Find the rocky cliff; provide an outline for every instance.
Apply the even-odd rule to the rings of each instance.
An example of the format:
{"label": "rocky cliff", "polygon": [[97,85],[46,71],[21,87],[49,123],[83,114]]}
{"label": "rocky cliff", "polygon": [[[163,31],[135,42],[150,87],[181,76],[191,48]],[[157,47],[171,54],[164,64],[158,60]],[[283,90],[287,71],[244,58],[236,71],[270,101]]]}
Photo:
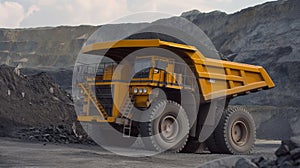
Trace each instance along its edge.
{"label": "rocky cliff", "polygon": [[49,27],[26,29],[0,29],[0,64],[6,64],[14,66],[18,63],[22,63],[24,67],[42,68],[46,68],[68,67],[73,66],[77,55],[82,45],[85,41],[98,27],[90,26],[68,27],[64,27]]}
{"label": "rocky cliff", "polygon": [[277,86],[274,89],[242,97],[237,99],[236,103],[240,102],[248,104],[286,106],[295,106],[299,107],[300,97],[298,84],[300,81],[300,52],[299,48],[300,44],[300,6],[299,1],[295,0],[270,2],[265,4],[243,10],[237,13],[230,15],[218,11],[205,14],[198,11],[189,11],[181,15],[196,24],[205,31],[212,40],[218,50],[226,55],[234,53],[239,55],[229,58],[231,61],[241,62],[258,65],[261,65],[267,69]]}

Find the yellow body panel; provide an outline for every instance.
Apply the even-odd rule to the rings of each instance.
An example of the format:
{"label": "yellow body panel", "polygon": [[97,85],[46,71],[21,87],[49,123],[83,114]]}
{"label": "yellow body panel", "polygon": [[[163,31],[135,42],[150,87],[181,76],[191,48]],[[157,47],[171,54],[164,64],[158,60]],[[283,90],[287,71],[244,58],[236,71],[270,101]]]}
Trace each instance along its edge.
{"label": "yellow body panel", "polygon": [[[220,60],[207,58],[202,55],[201,51],[198,51],[195,47],[186,45],[163,41],[157,39],[149,40],[123,40],[111,42],[97,43],[86,46],[83,50],[83,53],[90,54],[106,54],[102,52],[108,48],[118,49],[119,48],[137,48],[156,47],[176,49],[181,50],[192,60],[197,71],[201,90],[205,100],[209,100],[214,97],[218,97],[222,91],[226,95],[233,95],[238,94],[242,92],[250,91],[255,89],[266,88],[271,88],[275,86],[273,82],[269,76],[264,69],[260,66],[256,66],[252,65]],[[168,75],[168,82],[176,79],[171,79]],[[215,83],[208,82],[208,80],[215,80]],[[188,58],[182,57],[185,61]],[[105,55],[108,57],[110,55]]]}
{"label": "yellow body panel", "polygon": [[[197,79],[201,93],[205,101],[224,96],[231,97],[241,94],[245,94],[251,91],[255,91],[261,89],[271,88],[275,86],[273,82],[263,67],[233,62],[207,58],[199,51],[195,47],[186,45],[163,41],[157,39],[149,40],[123,40],[111,42],[97,43],[85,46],[82,51],[85,54],[104,55],[118,62],[119,62],[126,56],[126,52],[130,53],[131,52],[143,48],[148,48],[152,47],[168,49],[178,53],[185,62],[189,63],[190,68],[193,69],[196,80]],[[169,62],[166,71],[155,72],[153,68],[150,70],[149,77],[153,82],[148,81],[140,82],[141,79],[132,79],[131,83],[122,82],[126,77],[126,70],[123,69],[122,73],[114,72],[119,70],[112,66],[104,71],[103,80],[111,80],[111,82],[103,81],[99,82],[95,81],[95,78],[87,78],[88,85],[114,85],[114,97],[118,97],[114,103],[112,117],[117,117],[119,114],[119,109],[123,103],[126,97],[128,92],[124,91],[129,89],[132,86],[159,87],[165,87],[175,89],[183,89],[182,83],[183,79],[183,75],[174,73],[174,65]],[[144,106],[148,103],[147,94],[139,97],[138,95],[135,101],[136,105]],[[79,120],[82,121],[90,120],[91,118],[80,116]],[[86,100],[89,104],[93,103],[95,104],[93,100]],[[97,121],[102,122],[103,120],[93,117]],[[117,52],[119,48],[123,52]],[[124,55],[117,55],[120,53],[124,53]],[[110,48],[111,52],[106,53]],[[163,85],[162,82],[166,82]],[[110,119],[111,122],[114,119]]]}
{"label": "yellow body panel", "polygon": [[86,116],[79,116],[78,115],[77,120],[85,122],[94,122],[92,121],[99,122],[115,122],[115,117],[109,117],[105,120],[101,119],[101,117],[97,115],[93,116],[88,115]]}

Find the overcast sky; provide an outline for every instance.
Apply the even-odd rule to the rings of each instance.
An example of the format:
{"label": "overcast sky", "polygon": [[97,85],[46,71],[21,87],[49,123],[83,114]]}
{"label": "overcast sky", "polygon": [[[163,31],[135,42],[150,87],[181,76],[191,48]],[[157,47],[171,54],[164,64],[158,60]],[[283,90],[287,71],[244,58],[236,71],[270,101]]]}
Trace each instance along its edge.
{"label": "overcast sky", "polygon": [[[33,27],[67,25],[79,25],[84,24],[95,25],[99,25],[110,22],[119,18],[139,12],[152,11],[166,13],[172,15],[179,15],[183,12],[196,9],[202,12],[207,12],[215,10],[219,10],[228,13],[233,13],[245,8],[266,2],[271,0],[0,0],[0,27],[4,28]],[[150,17],[148,20],[155,19]]]}

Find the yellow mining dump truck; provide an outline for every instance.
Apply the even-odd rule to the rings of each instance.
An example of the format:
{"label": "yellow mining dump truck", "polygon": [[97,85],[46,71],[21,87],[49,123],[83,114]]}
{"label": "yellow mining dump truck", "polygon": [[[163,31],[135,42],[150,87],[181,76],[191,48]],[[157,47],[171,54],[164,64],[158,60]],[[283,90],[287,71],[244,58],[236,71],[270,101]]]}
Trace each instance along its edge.
{"label": "yellow mining dump truck", "polygon": [[[253,147],[255,139],[255,125],[251,116],[244,108],[236,107],[227,108],[229,102],[233,97],[275,87],[273,82],[263,67],[208,58],[194,47],[186,45],[163,41],[156,39],[149,39],[145,40],[123,40],[111,42],[95,43],[84,47],[82,53],[108,57],[112,60],[97,65],[95,76],[85,76],[83,81],[77,83],[81,91],[84,101],[82,113],[78,115],[78,120],[83,123],[93,124],[93,132],[104,130],[105,124],[113,127],[121,136],[108,132],[94,137],[102,139],[100,143],[106,142],[112,145],[130,145],[135,141],[134,137],[142,137],[143,142],[148,149],[161,151],[165,150],[193,152],[197,150],[200,144],[204,144],[212,153],[221,153],[244,154],[249,153]],[[174,54],[180,58],[169,57],[167,52],[162,51],[170,51],[170,55]],[[135,55],[131,59],[123,61],[129,54]],[[158,52],[148,52],[147,49],[154,49]],[[141,49],[146,51],[138,53]]]}

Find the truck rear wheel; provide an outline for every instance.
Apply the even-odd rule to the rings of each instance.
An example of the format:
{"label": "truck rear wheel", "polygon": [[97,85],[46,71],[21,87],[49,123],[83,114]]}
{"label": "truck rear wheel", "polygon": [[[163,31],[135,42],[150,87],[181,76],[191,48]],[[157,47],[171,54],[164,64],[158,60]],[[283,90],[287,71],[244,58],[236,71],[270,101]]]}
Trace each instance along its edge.
{"label": "truck rear wheel", "polygon": [[181,151],[184,147],[187,141],[189,132],[189,123],[188,118],[184,109],[177,103],[173,101],[166,101],[163,100],[152,104],[149,110],[145,111],[146,113],[142,116],[144,121],[149,121],[140,123],[140,132],[143,142],[147,150],[164,151],[173,151],[177,152]]}
{"label": "truck rear wheel", "polygon": [[255,125],[254,121],[250,113],[243,108],[235,106],[234,107],[230,107],[224,112],[222,117],[218,125],[213,133],[206,142],[206,145],[212,153],[219,153],[240,154],[249,154],[252,150],[254,146],[256,134]]}

